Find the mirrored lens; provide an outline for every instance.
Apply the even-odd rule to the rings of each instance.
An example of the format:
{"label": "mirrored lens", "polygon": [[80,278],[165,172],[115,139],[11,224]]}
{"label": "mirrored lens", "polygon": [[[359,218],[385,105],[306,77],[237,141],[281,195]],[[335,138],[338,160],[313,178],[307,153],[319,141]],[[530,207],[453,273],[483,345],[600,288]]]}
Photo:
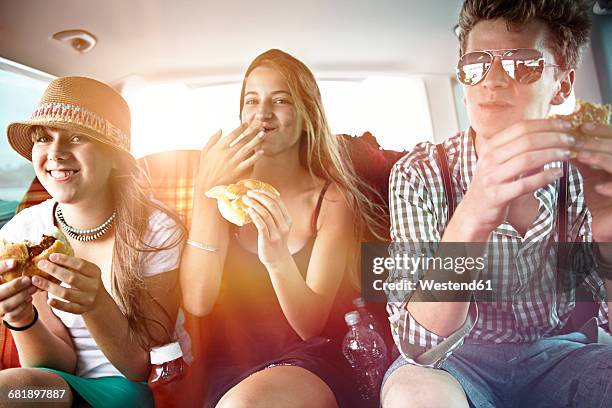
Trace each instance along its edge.
{"label": "mirrored lens", "polygon": [[543,56],[539,51],[532,49],[518,49],[509,51],[504,54],[502,64],[505,70],[509,75],[520,83],[525,84],[529,84],[538,80],[541,76],[544,69],[545,63]]}
{"label": "mirrored lens", "polygon": [[471,52],[463,55],[460,59],[457,66],[457,77],[458,81],[465,85],[469,86],[474,85],[482,80],[488,71],[492,61],[492,57],[488,53],[482,52]]}

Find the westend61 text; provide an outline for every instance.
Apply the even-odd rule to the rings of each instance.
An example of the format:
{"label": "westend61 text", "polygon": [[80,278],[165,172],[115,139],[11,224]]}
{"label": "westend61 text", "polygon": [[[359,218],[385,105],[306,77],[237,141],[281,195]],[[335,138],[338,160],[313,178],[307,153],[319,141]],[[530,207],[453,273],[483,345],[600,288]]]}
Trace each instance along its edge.
{"label": "westend61 text", "polygon": [[407,280],[403,280],[395,282],[386,282],[382,280],[373,280],[373,287],[375,291],[413,291],[417,289],[431,291],[492,291],[492,287],[491,280],[481,280],[469,282],[455,282],[451,281],[441,282],[423,279],[417,282]]}

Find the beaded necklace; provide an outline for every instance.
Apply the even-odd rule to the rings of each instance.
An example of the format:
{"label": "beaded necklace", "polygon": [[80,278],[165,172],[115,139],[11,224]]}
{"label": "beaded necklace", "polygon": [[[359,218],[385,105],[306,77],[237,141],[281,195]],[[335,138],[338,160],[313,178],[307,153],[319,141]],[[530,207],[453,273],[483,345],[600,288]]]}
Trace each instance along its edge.
{"label": "beaded necklace", "polygon": [[67,235],[78,241],[85,242],[96,240],[106,234],[110,228],[116,216],[116,211],[113,211],[113,213],[104,223],[97,227],[83,230],[77,229],[67,224],[59,206],[57,206],[55,212],[55,218]]}

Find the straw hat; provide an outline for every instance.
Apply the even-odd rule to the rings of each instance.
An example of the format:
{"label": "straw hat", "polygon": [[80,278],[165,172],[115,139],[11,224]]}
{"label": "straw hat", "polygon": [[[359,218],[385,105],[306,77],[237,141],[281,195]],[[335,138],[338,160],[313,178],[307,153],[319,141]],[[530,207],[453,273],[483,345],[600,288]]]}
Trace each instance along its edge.
{"label": "straw hat", "polygon": [[38,106],[29,120],[14,122],[10,123],[7,128],[8,141],[15,151],[30,161],[33,144],[31,133],[32,126],[44,126],[79,132],[116,149],[129,153],[130,147],[130,112],[126,101],[111,87],[94,79],[83,77],[61,77],[54,80],[49,84],[42,97]]}

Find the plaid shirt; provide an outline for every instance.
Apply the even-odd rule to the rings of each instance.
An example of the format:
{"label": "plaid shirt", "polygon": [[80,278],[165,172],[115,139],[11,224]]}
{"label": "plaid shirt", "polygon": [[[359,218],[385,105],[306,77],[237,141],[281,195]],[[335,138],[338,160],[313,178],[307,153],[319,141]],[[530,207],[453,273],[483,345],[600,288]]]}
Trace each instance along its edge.
{"label": "plaid shirt", "polygon": [[[488,265],[478,278],[489,279],[496,294],[502,294],[502,300],[481,301],[477,298],[472,300],[467,319],[461,328],[447,337],[438,336],[419,324],[406,310],[406,301],[410,295],[409,291],[396,292],[388,290],[388,312],[394,341],[405,358],[418,365],[437,367],[467,338],[475,342],[530,342],[554,332],[563,326],[574,307],[575,290],[558,293],[555,285],[556,257],[551,250],[549,256],[542,256],[541,252],[527,250],[530,243],[557,240],[555,221],[558,181],[534,192],[540,206],[535,219],[523,238],[509,223],[502,223],[491,233],[487,246]],[[435,145],[428,142],[420,144],[395,164],[390,177],[391,255],[423,253],[424,244],[440,242],[447,221],[447,208],[441,172],[437,163]],[[473,178],[477,162],[476,150],[470,132],[461,132],[444,142],[457,203],[461,201]],[[591,217],[585,206],[582,190],[582,179],[577,169],[570,165],[568,193],[568,235],[578,241],[591,242]],[[427,271],[418,270],[408,274],[405,270],[395,269],[390,272],[388,282],[419,281]],[[606,299],[604,282],[595,273],[590,273],[585,281],[597,299]],[[601,302],[599,324],[607,323],[607,303]],[[549,165],[560,168],[561,162]]]}

